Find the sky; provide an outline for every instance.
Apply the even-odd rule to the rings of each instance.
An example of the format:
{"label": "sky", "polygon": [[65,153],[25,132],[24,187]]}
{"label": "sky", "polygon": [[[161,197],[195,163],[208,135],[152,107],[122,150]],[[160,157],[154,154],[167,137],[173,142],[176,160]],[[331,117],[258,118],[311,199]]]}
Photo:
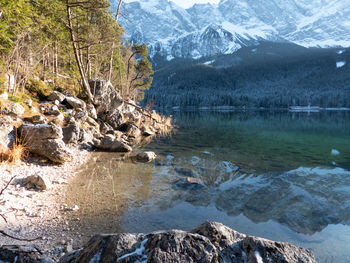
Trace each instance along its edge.
{"label": "sky", "polygon": [[171,0],[180,6],[184,8],[188,8],[192,6],[196,3],[214,3],[214,4],[219,2],[219,0]]}

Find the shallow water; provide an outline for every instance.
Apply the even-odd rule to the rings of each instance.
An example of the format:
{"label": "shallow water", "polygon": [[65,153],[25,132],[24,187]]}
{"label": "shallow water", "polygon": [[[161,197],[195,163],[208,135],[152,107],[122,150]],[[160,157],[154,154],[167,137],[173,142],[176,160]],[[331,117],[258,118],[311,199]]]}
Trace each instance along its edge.
{"label": "shallow water", "polygon": [[[88,234],[103,232],[148,232],[154,230],[176,228],[188,230],[207,220],[219,221],[243,233],[291,243],[313,250],[319,262],[350,262],[350,112],[293,113],[283,112],[179,112],[174,114],[179,129],[171,137],[155,139],[145,149],[155,151],[159,157],[153,164],[138,164],[131,161],[121,162],[119,155],[111,153],[95,153],[88,164],[67,188],[66,203],[80,205],[78,230]],[[186,177],[195,177],[202,181],[202,185],[187,185],[182,179]]]}

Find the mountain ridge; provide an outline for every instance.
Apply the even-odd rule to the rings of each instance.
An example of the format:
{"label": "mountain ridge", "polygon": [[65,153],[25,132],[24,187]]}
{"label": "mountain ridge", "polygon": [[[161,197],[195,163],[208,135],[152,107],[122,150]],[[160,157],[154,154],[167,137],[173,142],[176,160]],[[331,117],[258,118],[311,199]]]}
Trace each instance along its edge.
{"label": "mountain ridge", "polygon": [[[303,0],[278,0],[268,1],[236,0],[221,0],[219,4],[197,4],[187,9],[182,8],[171,1],[165,0],[143,0],[124,3],[122,10],[123,15],[120,19],[120,23],[125,27],[127,39],[134,43],[140,43],[144,42],[148,44],[151,58],[158,54],[168,60],[176,57],[193,58],[223,54],[230,54],[242,47],[256,45],[258,41],[268,41],[291,42],[307,47],[324,47],[337,46],[346,47],[350,46],[350,5],[346,1],[316,0],[309,1]],[[111,0],[111,8],[115,10],[117,1]]]}

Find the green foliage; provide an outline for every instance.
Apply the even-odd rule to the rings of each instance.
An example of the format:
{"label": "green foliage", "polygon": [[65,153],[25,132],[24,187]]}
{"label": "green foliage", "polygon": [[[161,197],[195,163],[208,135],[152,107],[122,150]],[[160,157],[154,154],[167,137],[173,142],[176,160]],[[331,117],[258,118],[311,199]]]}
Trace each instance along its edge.
{"label": "green foliage", "polygon": [[32,21],[30,18],[32,15],[32,9],[30,4],[28,0],[2,0],[0,3],[0,10],[2,11],[2,15],[0,21],[0,54],[8,53],[15,44],[15,42],[25,34],[27,34],[28,29],[32,25]]}
{"label": "green foliage", "polygon": [[11,95],[8,96],[8,97],[10,101],[18,103],[23,103],[24,101],[24,99],[20,97]]}
{"label": "green foliage", "polygon": [[46,99],[53,91],[52,87],[49,87],[47,84],[40,80],[33,80],[27,83],[26,89],[33,95],[31,96],[37,97],[41,99]]}
{"label": "green foliage", "polygon": [[[115,87],[122,91],[123,95],[137,96],[139,90],[147,89],[152,81],[151,75],[153,74],[151,63],[147,60],[148,52],[146,45],[123,45],[121,38],[124,32],[123,28],[115,21],[109,7],[109,0],[68,1],[58,0],[0,0],[0,9],[3,13],[0,17],[0,89],[5,82],[1,77],[6,73],[15,76],[15,94],[25,87],[34,98],[44,99],[53,90],[57,90],[74,95],[80,94],[81,98],[87,98],[80,86],[81,75],[74,52],[67,17],[67,2],[71,5],[73,32],[77,39],[75,43],[82,61],[82,67],[88,79],[95,78],[110,80]],[[131,70],[131,78],[127,77],[129,66]],[[135,78],[132,83],[133,87],[128,89],[131,80]]]}

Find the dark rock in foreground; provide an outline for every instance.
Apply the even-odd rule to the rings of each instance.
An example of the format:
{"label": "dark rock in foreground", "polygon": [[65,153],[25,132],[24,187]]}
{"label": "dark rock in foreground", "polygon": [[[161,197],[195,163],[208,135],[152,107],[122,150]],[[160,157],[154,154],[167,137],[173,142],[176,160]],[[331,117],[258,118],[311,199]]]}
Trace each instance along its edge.
{"label": "dark rock in foreground", "polygon": [[148,234],[125,234],[97,235],[90,240],[86,247],[62,258],[60,263],[91,262],[102,262],[106,263],[111,262],[152,262],[156,263],[179,262],[206,262],[210,263],[219,262],[228,262],[275,263],[283,262],[288,263],[296,262],[301,263],[316,263],[313,253],[306,249],[300,248],[288,243],[276,242],[251,236],[247,236],[216,222],[206,222],[195,229],[188,232],[178,230],[174,230],[162,232],[155,232]]}
{"label": "dark rock in foreground", "polygon": [[34,263],[32,262],[41,263],[52,263],[52,261],[40,257],[40,253],[33,247],[24,246],[10,245],[2,245],[4,246],[0,246],[0,262],[4,262],[5,263],[9,262],[26,263]]}

